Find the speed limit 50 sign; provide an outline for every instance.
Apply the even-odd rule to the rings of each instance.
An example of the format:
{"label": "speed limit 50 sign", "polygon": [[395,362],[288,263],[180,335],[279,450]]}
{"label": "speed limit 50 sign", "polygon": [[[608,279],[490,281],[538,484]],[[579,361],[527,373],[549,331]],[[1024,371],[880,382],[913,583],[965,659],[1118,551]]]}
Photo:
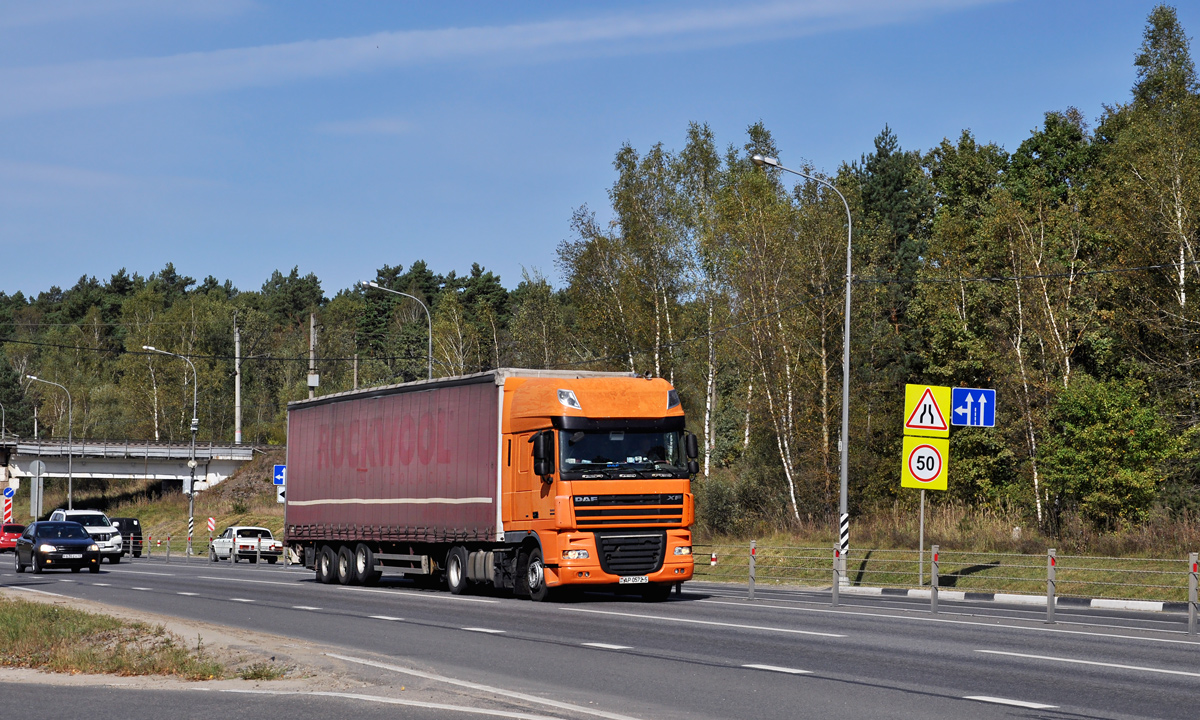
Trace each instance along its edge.
{"label": "speed limit 50 sign", "polygon": [[945,438],[936,438],[905,436],[903,440],[902,465],[901,471],[902,487],[918,488],[932,490],[946,490],[949,459],[949,440]]}

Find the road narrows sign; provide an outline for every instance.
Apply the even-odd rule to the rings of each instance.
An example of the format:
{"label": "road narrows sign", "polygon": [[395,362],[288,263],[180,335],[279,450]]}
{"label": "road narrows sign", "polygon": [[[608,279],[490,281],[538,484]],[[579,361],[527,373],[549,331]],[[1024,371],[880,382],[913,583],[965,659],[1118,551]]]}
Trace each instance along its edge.
{"label": "road narrows sign", "polygon": [[949,439],[905,436],[903,441],[902,464],[902,487],[908,487],[932,490],[947,490],[947,473],[949,461]]}
{"label": "road narrows sign", "polygon": [[948,438],[950,423],[947,415],[951,405],[951,388],[947,387],[908,384],[905,389],[905,415],[904,434],[932,437]]}

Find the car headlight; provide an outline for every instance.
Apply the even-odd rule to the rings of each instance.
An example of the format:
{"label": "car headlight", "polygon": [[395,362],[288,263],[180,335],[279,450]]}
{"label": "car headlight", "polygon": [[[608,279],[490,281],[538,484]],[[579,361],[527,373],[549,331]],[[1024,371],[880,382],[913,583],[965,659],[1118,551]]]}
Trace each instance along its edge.
{"label": "car headlight", "polygon": [[88,551],[94,552],[98,552],[100,547],[96,544],[94,543],[87,547]]}
{"label": "car headlight", "polygon": [[48,544],[42,544],[38,546],[38,551],[44,553],[49,553],[56,552],[57,548],[55,546]]}
{"label": "car headlight", "polygon": [[582,559],[588,559],[590,556],[588,550],[580,549],[574,550],[564,550],[562,554],[563,559],[575,560]]}
{"label": "car headlight", "polygon": [[111,539],[115,543],[121,543],[123,540],[122,536],[118,533],[119,534],[114,534]]}
{"label": "car headlight", "polygon": [[678,546],[674,548],[674,555],[680,556],[681,555],[692,555],[692,550],[691,546]]}

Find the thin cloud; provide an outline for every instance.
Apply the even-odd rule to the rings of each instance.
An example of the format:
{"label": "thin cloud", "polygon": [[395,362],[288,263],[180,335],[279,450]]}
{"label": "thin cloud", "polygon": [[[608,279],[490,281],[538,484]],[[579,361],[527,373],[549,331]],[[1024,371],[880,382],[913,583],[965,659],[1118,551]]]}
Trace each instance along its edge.
{"label": "thin cloud", "polygon": [[382,117],[380,118],[370,118],[342,121],[334,121],[321,123],[316,126],[317,131],[324,134],[349,136],[358,135],[399,135],[408,134],[416,128],[411,122],[397,118]]}
{"label": "thin cloud", "polygon": [[75,63],[0,71],[0,87],[5,88],[5,101],[0,107],[0,116],[24,115],[52,110],[120,103],[160,97],[205,94],[426,64],[489,57],[517,58],[545,52],[611,52],[616,46],[630,52],[648,52],[681,45],[695,47],[757,41],[765,37],[797,36],[836,29],[876,26],[909,20],[928,13],[950,11],[997,0],[797,0],[731,8],[704,8],[670,12],[613,15],[513,25],[388,32],[356,37],[307,41],[148,58]]}

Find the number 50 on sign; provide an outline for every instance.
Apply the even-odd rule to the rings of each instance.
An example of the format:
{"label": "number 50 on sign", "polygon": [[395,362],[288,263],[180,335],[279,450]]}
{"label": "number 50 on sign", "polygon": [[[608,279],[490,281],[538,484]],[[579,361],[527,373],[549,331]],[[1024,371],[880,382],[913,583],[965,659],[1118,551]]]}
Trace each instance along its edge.
{"label": "number 50 on sign", "polygon": [[903,440],[902,465],[901,471],[902,487],[918,488],[932,490],[947,490],[947,474],[949,459],[949,439],[905,436]]}

